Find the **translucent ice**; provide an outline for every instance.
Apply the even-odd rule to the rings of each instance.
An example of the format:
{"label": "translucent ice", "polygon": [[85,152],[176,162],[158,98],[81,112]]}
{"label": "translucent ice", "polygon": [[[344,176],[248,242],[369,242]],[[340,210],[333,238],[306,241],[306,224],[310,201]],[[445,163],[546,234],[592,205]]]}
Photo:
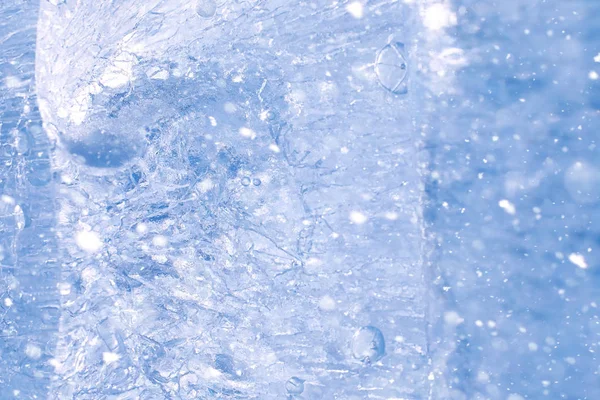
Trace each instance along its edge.
{"label": "translucent ice", "polygon": [[[417,11],[411,5],[384,0],[347,6],[332,2],[131,0],[118,3],[83,0],[52,6],[43,1],[38,33],[36,80],[46,131],[55,145],[52,152],[58,212],[56,234],[60,239],[62,275],[60,339],[55,352],[57,377],[50,388],[53,396],[100,398],[104,390],[135,398],[279,398],[286,395],[285,383],[293,374],[311,381],[302,395],[317,399],[361,397],[363,387],[374,388],[382,398],[399,398],[428,392],[427,367],[420,349],[427,348],[424,259],[419,255],[425,243],[422,222],[422,160],[418,98],[390,95],[377,80],[388,54],[377,52],[399,34],[415,38]],[[389,366],[375,376],[354,363],[348,345],[355,328],[370,322],[405,339],[411,345],[389,351]],[[361,359],[378,360],[382,348],[358,350]],[[104,354],[115,354],[110,363],[102,362]],[[411,380],[411,385],[397,386],[399,379]],[[400,30],[396,21],[408,22]]]}
{"label": "translucent ice", "polygon": [[374,363],[381,359],[385,353],[385,342],[383,334],[378,328],[371,326],[361,327],[354,335],[352,342],[352,353],[355,358],[366,363]]}
{"label": "translucent ice", "polygon": [[304,383],[305,381],[297,377],[292,377],[286,382],[285,386],[286,390],[289,395],[299,395],[303,393],[304,389]]}
{"label": "translucent ice", "polygon": [[390,43],[383,47],[377,55],[375,63],[375,72],[381,85],[393,93],[398,94],[404,94],[407,90],[406,79],[408,71],[408,66],[405,54],[405,47],[403,43],[397,42]]}

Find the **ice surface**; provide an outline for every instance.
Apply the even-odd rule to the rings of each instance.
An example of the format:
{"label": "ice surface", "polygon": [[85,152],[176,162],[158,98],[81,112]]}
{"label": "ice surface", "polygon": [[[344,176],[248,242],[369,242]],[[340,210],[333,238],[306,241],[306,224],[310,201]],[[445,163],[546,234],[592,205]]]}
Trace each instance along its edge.
{"label": "ice surface", "polygon": [[[101,399],[491,399],[600,399],[598,348],[600,341],[598,253],[600,207],[597,118],[600,105],[598,17],[600,4],[595,0],[486,2],[458,0],[299,2],[239,0],[147,1],[6,0],[0,3],[0,398]],[[382,358],[369,364],[356,359],[353,350],[367,325],[380,331],[386,346]],[[373,340],[365,340],[358,350],[374,352]]]}
{"label": "ice surface", "polygon": [[29,398],[46,392],[53,368],[47,364],[54,351],[60,310],[59,296],[56,288],[59,272],[55,242],[52,230],[55,223],[48,143],[37,108],[34,84],[34,49],[38,5],[27,2],[4,2],[0,3],[0,398]]}
{"label": "ice surface", "polygon": [[[57,6],[42,2],[38,33],[36,69],[40,107],[48,133],[55,144],[53,165],[57,178],[57,233],[61,254],[61,319],[51,397],[93,399],[103,395],[118,398],[285,398],[288,394],[307,399],[358,398],[424,398],[429,392],[426,285],[422,207],[423,187],[419,105],[411,91],[399,96],[380,86],[374,64],[390,43],[406,43],[406,58],[418,53],[416,10],[396,1],[378,1],[358,6],[327,2],[221,1],[216,3],[172,1],[70,2]],[[353,335],[362,326],[377,327],[376,349],[361,349]],[[405,68],[385,78],[405,82]],[[291,377],[304,381],[303,390],[290,388]],[[384,356],[382,334],[389,338]]]}

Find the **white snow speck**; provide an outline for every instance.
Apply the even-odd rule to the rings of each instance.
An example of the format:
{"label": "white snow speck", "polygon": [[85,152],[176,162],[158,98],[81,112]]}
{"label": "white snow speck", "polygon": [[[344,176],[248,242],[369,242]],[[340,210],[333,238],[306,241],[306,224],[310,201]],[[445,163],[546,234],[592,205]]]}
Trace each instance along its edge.
{"label": "white snow speck", "polygon": [[363,6],[360,2],[356,1],[347,5],[346,8],[347,12],[349,13],[355,18],[359,19],[363,17],[364,13]]}
{"label": "white snow speck", "polygon": [[385,214],[385,218],[391,221],[393,221],[397,220],[399,216],[398,215],[396,212],[386,212]]}
{"label": "white snow speck", "polygon": [[352,211],[350,214],[350,221],[356,224],[364,224],[368,219],[369,218],[362,213],[357,211]]}
{"label": "white snow speck", "polygon": [[239,132],[241,136],[252,139],[255,139],[256,135],[256,134],[252,129],[245,127],[243,127],[239,129]]}
{"label": "white snow speck", "polygon": [[587,269],[588,265],[583,255],[582,255],[578,253],[573,253],[568,256],[569,261],[578,267],[582,269]]}
{"label": "white snow speck", "polygon": [[464,321],[464,320],[457,312],[453,311],[449,311],[449,312],[444,313],[444,320],[447,325],[456,326],[461,325]]}
{"label": "white snow speck", "polygon": [[8,298],[5,298],[4,301],[5,306],[7,307],[11,307],[13,304],[13,303],[12,299]]}
{"label": "white snow speck", "polygon": [[598,53],[594,58],[594,60],[596,63],[600,63],[600,53]]}
{"label": "white snow speck", "polygon": [[110,352],[103,352],[102,356],[104,364],[110,364],[119,360],[120,358],[120,356],[118,354]]}
{"label": "white snow speck", "polygon": [[98,235],[98,234],[92,231],[81,231],[77,233],[75,240],[77,245],[80,249],[85,251],[89,253],[94,253],[100,250],[103,244]]}
{"label": "white snow speck", "polygon": [[593,80],[597,80],[599,78],[599,74],[595,71],[590,71],[588,75],[589,79]]}
{"label": "white snow speck", "polygon": [[41,348],[36,345],[32,344],[27,344],[25,350],[25,354],[30,358],[36,360],[40,358],[42,354],[42,352]]}
{"label": "white snow speck", "polygon": [[143,223],[138,223],[140,224],[137,224],[135,229],[138,234],[145,234],[148,230],[148,229],[147,225]]}
{"label": "white snow speck", "polygon": [[498,205],[507,213],[511,215],[513,215],[516,213],[516,209],[514,205],[509,201],[505,199],[498,201]]}
{"label": "white snow speck", "polygon": [[423,13],[423,23],[425,27],[431,30],[441,30],[453,26],[457,25],[457,17],[455,13],[451,11],[448,4],[444,3],[438,3],[430,6],[425,9]]}
{"label": "white snow speck", "polygon": [[168,239],[164,236],[160,235],[156,235],[152,240],[153,245],[157,246],[158,247],[166,247],[168,244]]}
{"label": "white snow speck", "polygon": [[319,308],[324,311],[330,311],[334,310],[336,306],[335,302],[330,296],[326,295],[326,296],[321,297],[319,301]]}
{"label": "white snow speck", "polygon": [[275,144],[270,144],[269,147],[269,149],[275,153],[279,153],[280,151],[280,147]]}
{"label": "white snow speck", "polygon": [[202,193],[205,193],[209,191],[215,187],[215,186],[211,179],[210,178],[206,178],[197,184],[197,186],[198,190]]}
{"label": "white snow speck", "polygon": [[224,111],[227,113],[232,114],[236,112],[237,111],[237,107],[234,103],[228,102],[227,101],[224,105]]}
{"label": "white snow speck", "polygon": [[10,196],[6,195],[2,195],[0,198],[5,204],[14,205],[15,203],[15,199]]}

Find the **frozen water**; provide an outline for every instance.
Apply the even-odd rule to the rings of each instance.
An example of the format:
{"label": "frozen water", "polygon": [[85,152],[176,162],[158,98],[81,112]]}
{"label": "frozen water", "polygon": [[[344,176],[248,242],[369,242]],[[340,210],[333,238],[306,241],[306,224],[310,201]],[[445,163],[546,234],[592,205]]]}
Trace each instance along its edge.
{"label": "frozen water", "polygon": [[204,18],[210,18],[214,16],[216,12],[217,8],[217,5],[215,0],[197,0],[196,11],[198,15]]}
{"label": "frozen water", "polygon": [[288,394],[293,396],[302,394],[304,391],[304,385],[305,381],[297,377],[291,377],[286,383],[285,387]]}
{"label": "frozen water", "polygon": [[361,327],[354,335],[352,342],[352,351],[354,358],[355,358],[368,364],[379,361],[385,354],[385,341],[382,333],[378,328],[371,326]]}
{"label": "frozen water", "polygon": [[[5,0],[0,5],[0,398],[101,399],[273,399],[477,399],[600,398],[598,379],[599,215],[598,111],[600,104],[598,19],[600,3],[594,0],[485,2],[470,0],[295,2],[272,0],[126,0],[117,2],[82,0]],[[369,365],[356,361],[354,353],[380,353],[367,326],[376,327],[385,341],[385,355]],[[290,392],[292,378],[304,383],[300,394]]]}
{"label": "frozen water", "polygon": [[405,56],[405,47],[403,43],[389,43],[384,47],[381,50],[377,55],[375,63],[375,72],[382,86],[393,93],[400,94],[406,93],[407,87],[405,81],[408,71],[408,63]]}
{"label": "frozen water", "polygon": [[[427,301],[422,206],[424,168],[416,98],[394,95],[379,85],[374,63],[380,49],[396,36],[416,49],[416,10],[398,2],[380,1],[348,7],[344,4],[233,1],[209,2],[129,0],[120,5],[97,1],[69,2],[56,7],[42,1],[38,32],[36,68],[37,91],[46,129],[55,147],[52,161],[57,183],[57,229],[62,263],[61,320],[54,364],[56,377],[49,392],[59,398],[97,398],[104,393],[135,398],[284,398],[289,394],[285,384],[291,375],[308,380],[302,396],[317,399],[361,397],[364,390],[383,398],[424,397],[429,390],[427,357]],[[358,328],[374,324],[391,337],[403,336],[407,342],[390,344],[389,355],[369,372],[353,359],[352,336]],[[403,30],[391,21],[407,21]]]}

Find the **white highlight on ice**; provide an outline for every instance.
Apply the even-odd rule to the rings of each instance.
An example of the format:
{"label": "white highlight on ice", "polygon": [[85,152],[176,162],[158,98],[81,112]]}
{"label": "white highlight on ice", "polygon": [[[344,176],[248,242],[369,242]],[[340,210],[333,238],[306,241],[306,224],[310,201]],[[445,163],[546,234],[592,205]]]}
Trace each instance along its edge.
{"label": "white highlight on ice", "polygon": [[587,269],[588,265],[583,255],[582,255],[578,253],[571,253],[568,258],[571,263],[582,269]]}
{"label": "white highlight on ice", "polygon": [[83,231],[78,232],[75,238],[77,246],[82,250],[90,253],[94,253],[98,251],[102,248],[102,242],[99,237],[97,233],[90,231],[83,230]]}

